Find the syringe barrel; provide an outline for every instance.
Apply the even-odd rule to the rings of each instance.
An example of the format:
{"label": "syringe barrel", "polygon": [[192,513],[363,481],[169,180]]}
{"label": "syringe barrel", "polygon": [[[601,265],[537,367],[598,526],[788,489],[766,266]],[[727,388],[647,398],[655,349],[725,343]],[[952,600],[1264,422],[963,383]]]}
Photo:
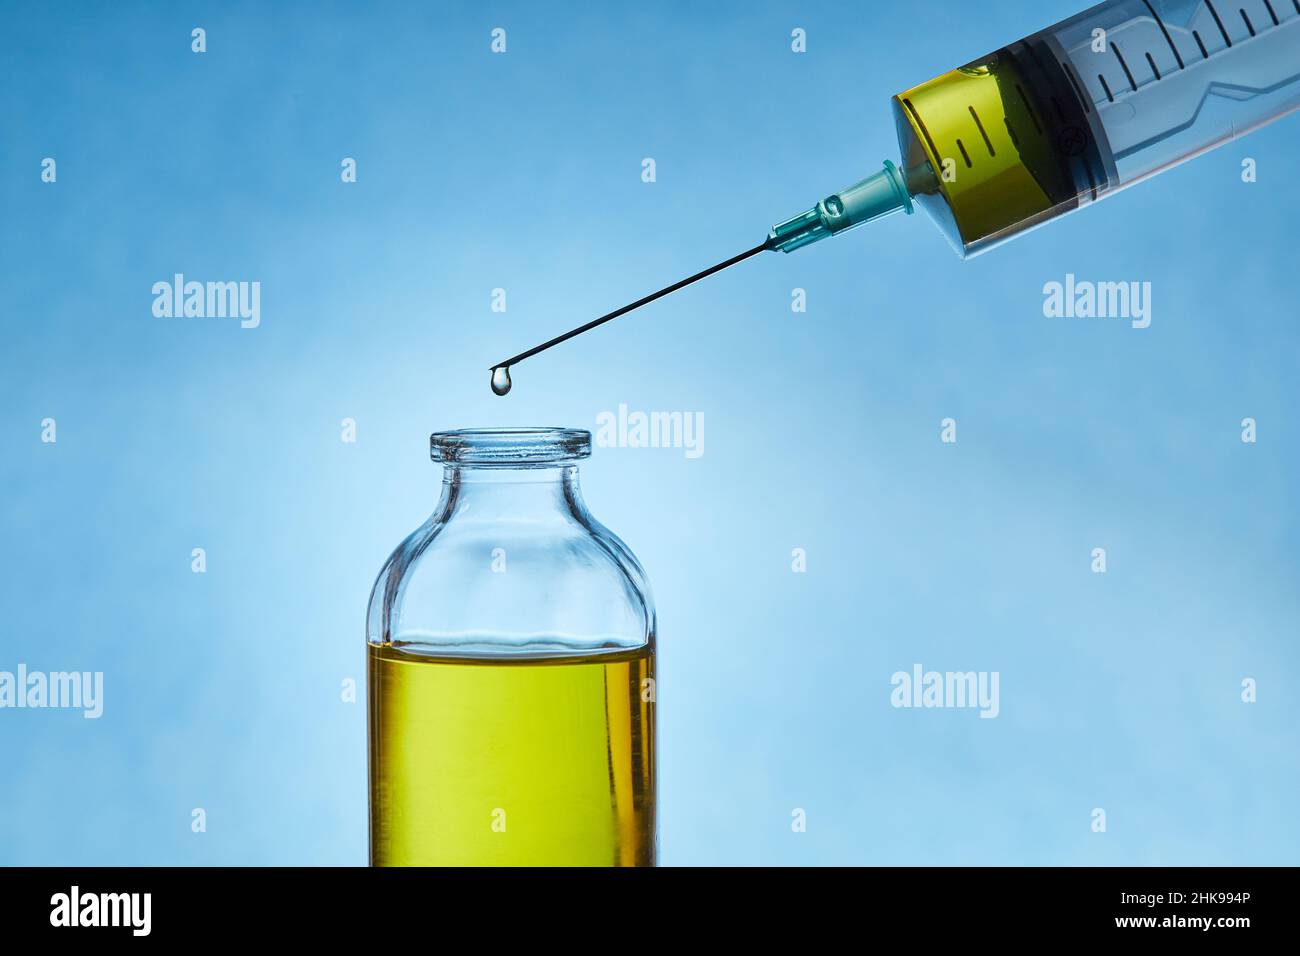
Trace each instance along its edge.
{"label": "syringe barrel", "polygon": [[1300,0],[1110,0],[893,98],[908,187],[918,204],[932,215],[961,255],[974,255],[1045,222],[1108,195],[1300,108]]}

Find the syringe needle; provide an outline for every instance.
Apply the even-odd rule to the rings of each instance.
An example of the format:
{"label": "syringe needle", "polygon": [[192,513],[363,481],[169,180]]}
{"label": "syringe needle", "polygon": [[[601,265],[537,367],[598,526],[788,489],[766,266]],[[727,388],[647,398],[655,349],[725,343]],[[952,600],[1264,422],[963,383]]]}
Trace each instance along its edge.
{"label": "syringe needle", "polygon": [[493,366],[491,370],[506,369],[530,357],[669,294],[738,263],[763,251],[773,248],[768,239],[764,243],[624,306]]}

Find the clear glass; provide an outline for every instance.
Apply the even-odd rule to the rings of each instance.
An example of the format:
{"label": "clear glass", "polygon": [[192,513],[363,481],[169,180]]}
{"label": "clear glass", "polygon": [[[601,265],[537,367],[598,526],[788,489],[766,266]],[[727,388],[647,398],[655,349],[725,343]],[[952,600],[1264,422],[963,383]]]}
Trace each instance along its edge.
{"label": "clear glass", "polygon": [[372,864],[652,865],[655,858],[654,743],[654,609],[646,574],[626,544],[589,514],[578,489],[578,462],[590,456],[590,433],[567,428],[448,431],[431,436],[432,458],[445,466],[440,499],[431,516],[396,549],[379,574],[370,598],[368,636]]}

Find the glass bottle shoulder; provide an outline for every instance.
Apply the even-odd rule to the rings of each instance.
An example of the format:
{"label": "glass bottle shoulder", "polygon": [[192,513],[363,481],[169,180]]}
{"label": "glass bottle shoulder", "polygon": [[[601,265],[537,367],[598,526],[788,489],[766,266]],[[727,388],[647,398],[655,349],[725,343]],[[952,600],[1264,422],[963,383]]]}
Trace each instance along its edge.
{"label": "glass bottle shoulder", "polygon": [[479,497],[450,482],[435,513],[401,543],[385,563],[372,590],[368,618],[368,641],[435,656],[559,656],[629,650],[653,645],[655,625],[653,601],[645,572],[627,545],[588,513],[571,482],[548,489],[508,489],[505,497],[538,494],[553,500],[501,502],[501,489]]}

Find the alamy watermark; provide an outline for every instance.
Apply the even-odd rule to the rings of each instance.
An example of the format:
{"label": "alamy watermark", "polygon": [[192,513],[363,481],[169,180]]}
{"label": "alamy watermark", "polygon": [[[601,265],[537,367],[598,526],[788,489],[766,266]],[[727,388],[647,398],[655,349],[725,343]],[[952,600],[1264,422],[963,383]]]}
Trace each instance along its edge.
{"label": "alamy watermark", "polygon": [[698,459],[704,452],[704,412],[630,411],[626,403],[621,403],[616,412],[604,411],[597,414],[595,442],[599,448],[683,448],[687,459]]}
{"label": "alamy watermark", "polygon": [[1151,308],[1152,283],[1148,281],[1095,282],[1088,280],[1077,280],[1073,273],[1067,273],[1064,282],[1050,281],[1043,286],[1043,315],[1050,318],[1118,318],[1131,319],[1132,328],[1145,329],[1151,325]]}
{"label": "alamy watermark", "polygon": [[978,709],[980,718],[996,718],[1000,711],[999,686],[1000,672],[949,672],[925,671],[920,663],[916,663],[911,672],[897,671],[891,677],[891,705],[896,708],[963,708]]}
{"label": "alamy watermark", "polygon": [[52,927],[117,927],[130,928],[134,936],[148,936],[151,931],[151,892],[100,893],[82,892],[79,886],[73,884],[68,893],[55,893],[50,900],[51,910],[49,920]]}
{"label": "alamy watermark", "polygon": [[151,290],[154,297],[152,312],[155,317],[240,318],[240,327],[246,329],[257,328],[260,324],[260,281],[232,281],[212,282],[186,281],[183,273],[175,273],[171,282],[159,281],[154,283]]}
{"label": "alamy watermark", "polygon": [[100,717],[103,711],[103,672],[52,672],[28,671],[25,663],[19,663],[16,672],[0,671],[0,708],[29,708],[82,709],[84,718],[93,719]]}

